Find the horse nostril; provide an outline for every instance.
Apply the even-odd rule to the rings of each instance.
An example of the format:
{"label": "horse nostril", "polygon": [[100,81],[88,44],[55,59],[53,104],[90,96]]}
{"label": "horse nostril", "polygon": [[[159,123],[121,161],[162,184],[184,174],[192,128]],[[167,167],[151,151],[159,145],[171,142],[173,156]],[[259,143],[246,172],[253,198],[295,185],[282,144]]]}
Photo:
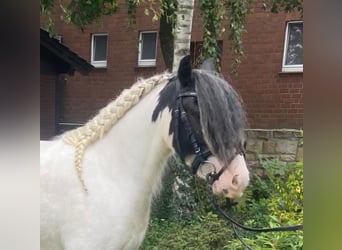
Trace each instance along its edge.
{"label": "horse nostril", "polygon": [[232,180],[232,184],[235,186],[239,185],[238,184],[238,175],[235,175]]}
{"label": "horse nostril", "polygon": [[228,190],[227,189],[223,189],[222,192],[225,194],[223,195],[228,195]]}

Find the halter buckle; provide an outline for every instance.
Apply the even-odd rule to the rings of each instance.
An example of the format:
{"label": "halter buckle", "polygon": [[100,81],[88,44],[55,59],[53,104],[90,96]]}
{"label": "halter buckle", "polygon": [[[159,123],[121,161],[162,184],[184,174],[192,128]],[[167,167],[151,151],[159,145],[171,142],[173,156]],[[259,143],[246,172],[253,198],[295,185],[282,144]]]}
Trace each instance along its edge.
{"label": "halter buckle", "polygon": [[201,167],[206,164],[210,165],[211,166],[212,166],[211,170],[208,173],[204,174],[203,175],[203,176],[207,176],[209,174],[214,175],[212,174],[216,174],[216,168],[215,164],[207,160],[203,161],[202,161],[198,169],[198,171],[199,171],[203,172]]}

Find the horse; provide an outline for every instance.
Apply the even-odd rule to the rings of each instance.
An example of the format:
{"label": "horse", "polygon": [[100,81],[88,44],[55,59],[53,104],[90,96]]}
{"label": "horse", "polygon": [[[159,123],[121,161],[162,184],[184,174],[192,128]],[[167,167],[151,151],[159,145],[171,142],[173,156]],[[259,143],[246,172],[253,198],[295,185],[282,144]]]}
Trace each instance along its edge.
{"label": "horse", "polygon": [[130,250],[139,248],[143,240],[149,223],[151,202],[161,188],[161,182],[167,159],[173,154],[177,155],[193,173],[204,179],[208,173],[216,173],[213,192],[231,198],[240,197],[249,183],[249,172],[242,154],[245,140],[244,130],[246,125],[246,118],[242,100],[232,86],[213,70],[213,64],[206,61],[197,69],[192,68],[189,56],[184,56],[176,73],[163,72],[146,79],[140,79],[129,88],[124,91],[84,125],[54,138],[50,141],[41,141],[40,171],[41,203],[40,207],[41,249],[55,250],[60,249],[79,249],[86,250],[123,249]]}

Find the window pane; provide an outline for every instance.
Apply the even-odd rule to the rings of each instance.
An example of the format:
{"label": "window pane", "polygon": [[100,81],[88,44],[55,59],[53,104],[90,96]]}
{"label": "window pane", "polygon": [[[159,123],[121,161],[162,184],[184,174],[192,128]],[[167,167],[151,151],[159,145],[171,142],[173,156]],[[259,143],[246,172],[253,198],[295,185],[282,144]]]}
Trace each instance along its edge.
{"label": "window pane", "polygon": [[303,23],[289,23],[288,30],[288,41],[287,39],[288,45],[286,55],[285,65],[294,65],[303,64]]}
{"label": "window pane", "polygon": [[151,59],[155,59],[156,57],[156,33],[142,33],[142,47],[141,58],[142,60]]}
{"label": "window pane", "polygon": [[107,46],[107,36],[94,36],[94,61],[104,61],[106,60]]}

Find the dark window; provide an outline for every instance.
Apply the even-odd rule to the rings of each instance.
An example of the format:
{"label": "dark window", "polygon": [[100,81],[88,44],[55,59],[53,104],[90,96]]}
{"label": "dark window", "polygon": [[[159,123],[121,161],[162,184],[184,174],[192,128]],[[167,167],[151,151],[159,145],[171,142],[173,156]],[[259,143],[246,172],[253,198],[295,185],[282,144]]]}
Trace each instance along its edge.
{"label": "dark window", "polygon": [[289,22],[287,25],[286,35],[285,40],[284,55],[283,66],[283,71],[302,71],[303,65],[303,22]]}
{"label": "dark window", "polygon": [[139,60],[138,64],[142,66],[154,66],[156,63],[156,56],[157,36],[157,32],[154,31],[140,32],[139,54]]}
{"label": "dark window", "polygon": [[106,67],[107,65],[107,34],[93,34],[92,41],[92,58],[91,63],[96,67]]}

